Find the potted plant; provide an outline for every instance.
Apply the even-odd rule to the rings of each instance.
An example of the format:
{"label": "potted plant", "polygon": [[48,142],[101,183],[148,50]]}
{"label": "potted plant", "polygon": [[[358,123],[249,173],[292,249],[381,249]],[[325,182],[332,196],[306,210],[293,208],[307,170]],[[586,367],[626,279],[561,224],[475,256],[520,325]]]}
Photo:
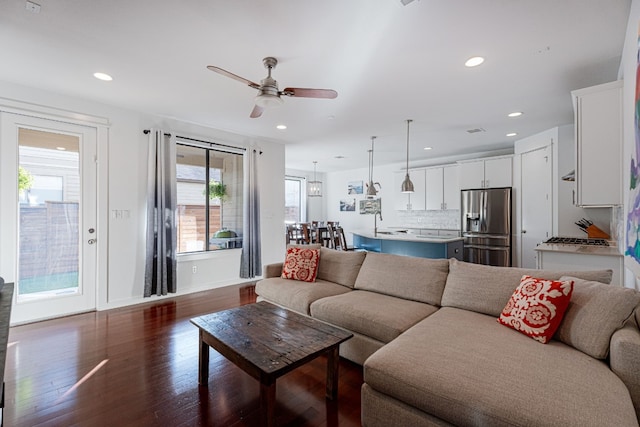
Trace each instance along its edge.
{"label": "potted plant", "polygon": [[208,187],[208,193],[211,200],[216,198],[221,200],[219,201],[223,201],[226,195],[226,185],[220,182],[214,180],[210,180]]}

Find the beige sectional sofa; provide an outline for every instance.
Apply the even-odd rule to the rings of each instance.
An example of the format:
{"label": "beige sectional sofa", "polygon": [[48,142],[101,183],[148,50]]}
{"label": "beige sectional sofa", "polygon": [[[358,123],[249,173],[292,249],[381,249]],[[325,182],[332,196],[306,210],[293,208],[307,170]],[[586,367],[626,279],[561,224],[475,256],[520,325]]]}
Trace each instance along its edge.
{"label": "beige sectional sofa", "polygon": [[[280,278],[282,263],[265,266],[263,279],[256,284],[257,297],[349,330],[355,337],[341,345],[340,355],[363,366],[362,421],[363,426],[430,426],[459,425],[506,426],[637,426],[640,412],[640,333],[638,329],[640,293],[609,284],[612,271],[560,272],[474,265],[455,260],[417,258],[375,253],[337,251],[321,248],[317,281],[310,283]],[[553,340],[544,345],[495,321],[525,274],[545,279],[576,278],[571,303]]]}

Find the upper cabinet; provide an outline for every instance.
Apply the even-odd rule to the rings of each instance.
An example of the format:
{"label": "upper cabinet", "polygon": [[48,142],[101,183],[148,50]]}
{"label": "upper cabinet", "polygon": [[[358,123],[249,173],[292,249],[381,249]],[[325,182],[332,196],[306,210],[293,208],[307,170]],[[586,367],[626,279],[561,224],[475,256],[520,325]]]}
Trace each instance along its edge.
{"label": "upper cabinet", "polygon": [[461,198],[460,191],[458,167],[457,165],[443,166],[444,188],[444,195],[443,201],[445,210],[459,210]]}
{"label": "upper cabinet", "polygon": [[512,187],[512,156],[501,156],[492,158],[468,160],[458,162],[459,189],[495,188],[498,187]]}
{"label": "upper cabinet", "polygon": [[452,210],[460,208],[460,188],[458,184],[458,165],[450,165],[426,169],[426,210]]}
{"label": "upper cabinet", "polygon": [[606,206],[621,205],[623,201],[622,186],[622,80],[578,90],[572,92],[574,104],[575,122],[576,162],[576,205],[584,207]]}
{"label": "upper cabinet", "polygon": [[416,169],[414,170],[409,170],[409,175],[411,180],[414,185],[414,193],[402,193],[400,190],[406,174],[405,171],[394,173],[394,187],[393,191],[394,197],[394,210],[426,210],[426,180],[425,176],[426,174],[424,169]]}
{"label": "upper cabinet", "polygon": [[410,177],[414,185],[414,193],[405,194],[400,192],[401,185],[404,179],[406,172],[396,172],[394,175],[394,210],[452,210],[460,208],[460,188],[458,184],[458,165],[447,165],[445,166],[432,167],[425,169],[419,169],[409,170]]}

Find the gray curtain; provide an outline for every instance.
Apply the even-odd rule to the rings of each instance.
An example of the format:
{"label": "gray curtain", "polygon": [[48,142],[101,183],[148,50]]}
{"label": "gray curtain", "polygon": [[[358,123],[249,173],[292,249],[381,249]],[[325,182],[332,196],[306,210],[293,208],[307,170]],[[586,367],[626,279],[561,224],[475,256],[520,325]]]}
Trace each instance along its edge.
{"label": "gray curtain", "polygon": [[144,298],[154,294],[158,296],[176,292],[176,171],[175,167],[176,151],[175,138],[161,130],[151,129],[149,133],[149,150],[147,200],[146,257],[145,270]]}
{"label": "gray curtain", "polygon": [[243,238],[240,271],[240,278],[252,278],[262,275],[260,233],[260,211],[258,177],[258,160],[261,153],[258,149],[250,148],[245,152],[244,171],[244,193],[243,208],[244,212],[243,217]]}

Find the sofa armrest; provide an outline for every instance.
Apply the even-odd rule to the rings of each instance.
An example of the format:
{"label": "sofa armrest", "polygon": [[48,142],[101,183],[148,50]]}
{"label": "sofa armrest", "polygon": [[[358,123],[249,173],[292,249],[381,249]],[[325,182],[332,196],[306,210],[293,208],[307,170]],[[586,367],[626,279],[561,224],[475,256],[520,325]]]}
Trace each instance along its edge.
{"label": "sofa armrest", "polygon": [[282,270],[283,264],[281,261],[280,263],[276,263],[265,265],[263,268],[263,278],[280,277],[282,273]]}
{"label": "sofa armrest", "polygon": [[628,389],[635,408],[638,419],[640,420],[640,332],[634,318],[631,318],[624,327],[614,333],[611,339],[610,346],[610,366],[613,372],[621,379]]}

